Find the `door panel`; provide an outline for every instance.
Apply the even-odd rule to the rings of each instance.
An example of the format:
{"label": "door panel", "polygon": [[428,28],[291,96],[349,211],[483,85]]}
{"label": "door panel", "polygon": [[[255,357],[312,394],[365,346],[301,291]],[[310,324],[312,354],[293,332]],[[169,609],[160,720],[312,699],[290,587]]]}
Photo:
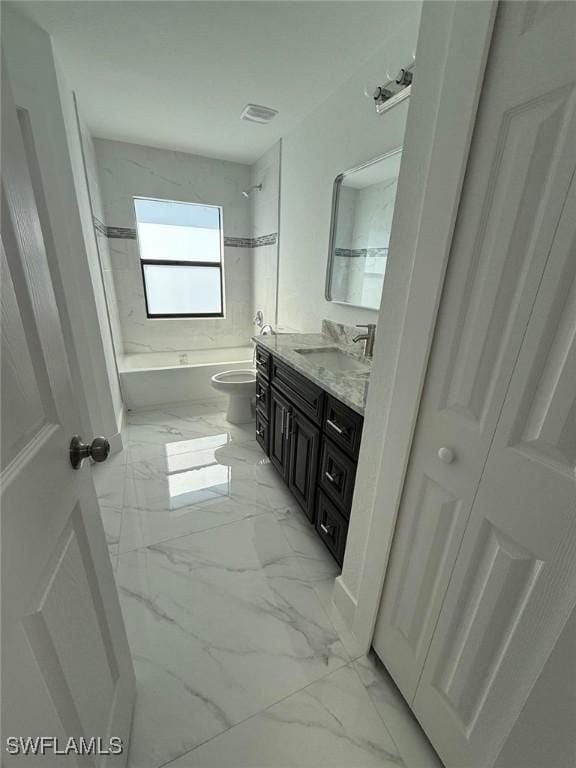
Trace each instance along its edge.
{"label": "door panel", "polygon": [[289,454],[289,443],[286,426],[287,418],[290,408],[288,401],[273,388],[270,388],[270,452],[269,456],[273,464],[285,480],[288,476]]}
{"label": "door panel", "polygon": [[[79,422],[63,338],[39,221],[19,127],[3,61],[2,74],[2,228],[1,234],[2,310],[1,339],[2,365],[2,447],[0,472],[3,586],[2,603],[2,677],[3,725],[5,735],[89,738],[115,736],[124,740],[124,755],[84,759],[85,765],[123,765],[126,760],[134,692],[134,675],[89,465],[75,472],[69,463],[69,444]],[[63,758],[47,755],[42,765],[60,765]],[[8,756],[6,765],[21,764],[23,758]]]}
{"label": "door panel", "polygon": [[466,532],[413,706],[446,763],[481,767],[492,764],[576,602],[576,185],[573,181],[506,398]]}
{"label": "door panel", "polygon": [[314,515],[320,430],[307,419],[293,408],[290,417],[290,439],[291,445],[288,484],[290,489],[311,522],[314,520]]}
{"label": "door panel", "polygon": [[[499,9],[463,191],[423,396],[373,644],[408,700],[413,699],[469,516],[558,223],[573,171],[575,94],[573,45],[575,25],[573,3],[552,3],[550,13],[530,15],[528,2],[502,2]],[[453,450],[454,462],[445,465],[437,454],[443,445]],[[541,64],[545,50],[546,67]]]}

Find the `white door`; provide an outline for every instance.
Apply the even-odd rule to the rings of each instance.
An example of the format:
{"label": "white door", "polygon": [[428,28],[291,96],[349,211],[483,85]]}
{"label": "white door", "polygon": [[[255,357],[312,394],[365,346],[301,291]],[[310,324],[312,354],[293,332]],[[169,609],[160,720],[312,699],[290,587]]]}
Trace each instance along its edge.
{"label": "white door", "polygon": [[[2,65],[2,227],[1,361],[2,451],[1,455],[2,613],[2,752],[7,765],[123,765],[126,759],[134,695],[133,669],[89,466],[75,472],[69,460],[69,445],[79,422],[60,325],[17,115]],[[68,749],[68,738],[101,738],[104,752],[110,737],[124,739],[124,755],[86,758],[56,756],[48,743],[46,758],[13,756],[5,751],[7,737],[57,737],[59,749]]]}
{"label": "white door", "polygon": [[[447,766],[482,768],[492,765],[576,602],[576,177],[563,211],[551,253],[504,404],[496,432],[413,705],[417,715]],[[550,744],[549,768],[564,768],[557,763]]]}
{"label": "white door", "polygon": [[478,114],[425,387],[373,644],[407,699],[412,702],[462,540],[540,282],[542,278],[574,168],[576,61],[575,57],[576,3],[527,1],[500,3]]}

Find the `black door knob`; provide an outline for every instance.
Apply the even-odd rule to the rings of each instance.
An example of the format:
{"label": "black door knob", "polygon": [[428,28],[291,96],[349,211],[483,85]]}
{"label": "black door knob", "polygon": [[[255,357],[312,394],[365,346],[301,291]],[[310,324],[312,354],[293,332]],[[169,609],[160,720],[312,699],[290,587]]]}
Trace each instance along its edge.
{"label": "black door knob", "polygon": [[106,460],[110,452],[110,442],[104,437],[98,437],[94,438],[91,444],[84,444],[80,435],[75,435],[71,440],[69,453],[71,465],[75,469],[79,469],[84,459],[90,457],[96,462],[102,462]]}

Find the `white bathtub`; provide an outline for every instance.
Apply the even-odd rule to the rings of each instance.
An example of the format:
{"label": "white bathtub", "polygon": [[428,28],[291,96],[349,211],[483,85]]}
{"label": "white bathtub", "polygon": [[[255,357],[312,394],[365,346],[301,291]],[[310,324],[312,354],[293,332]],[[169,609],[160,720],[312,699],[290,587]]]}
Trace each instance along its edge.
{"label": "white bathtub", "polygon": [[212,388],[210,382],[212,376],[217,373],[229,370],[253,368],[253,346],[173,352],[160,352],[142,353],[118,356],[118,365],[122,392],[126,406],[131,409],[148,407],[169,403],[177,403],[215,398],[217,394]]}

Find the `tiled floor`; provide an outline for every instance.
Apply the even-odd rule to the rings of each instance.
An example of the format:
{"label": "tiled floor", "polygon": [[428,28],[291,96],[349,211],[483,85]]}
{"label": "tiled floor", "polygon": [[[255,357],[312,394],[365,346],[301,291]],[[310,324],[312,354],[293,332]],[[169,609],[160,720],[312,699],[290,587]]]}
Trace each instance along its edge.
{"label": "tiled floor", "polygon": [[255,425],[234,426],[227,424],[220,402],[130,414],[127,429],[127,450],[93,470],[136,671],[138,690],[129,764],[131,768],[254,768],[307,767],[355,768],[403,766],[410,768],[439,768],[438,760],[379,662],[362,656],[329,602],[336,566],[253,438]]}

